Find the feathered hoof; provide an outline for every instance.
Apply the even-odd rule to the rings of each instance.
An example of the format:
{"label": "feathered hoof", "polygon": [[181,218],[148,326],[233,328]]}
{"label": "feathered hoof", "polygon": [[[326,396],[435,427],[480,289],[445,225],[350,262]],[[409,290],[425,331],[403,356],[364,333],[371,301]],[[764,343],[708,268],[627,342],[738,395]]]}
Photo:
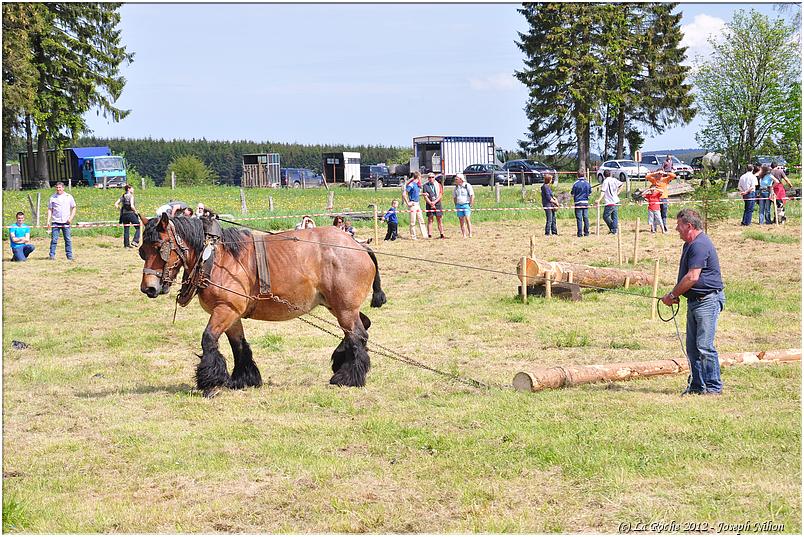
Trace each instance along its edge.
{"label": "feathered hoof", "polygon": [[215,397],[221,392],[222,388],[219,386],[215,386],[203,390],[203,397],[210,399],[214,398]]}

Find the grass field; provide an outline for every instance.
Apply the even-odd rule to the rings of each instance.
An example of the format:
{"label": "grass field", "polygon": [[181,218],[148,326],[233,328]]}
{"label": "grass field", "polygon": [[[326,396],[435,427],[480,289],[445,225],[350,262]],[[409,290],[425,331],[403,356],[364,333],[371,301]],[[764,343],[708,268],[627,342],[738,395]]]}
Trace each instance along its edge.
{"label": "grass field", "polygon": [[[75,231],[76,262],[67,264],[60,241],[57,262],[46,261],[48,240],[35,234],[36,252],[27,264],[8,263],[8,245],[4,249],[3,412],[3,531],[14,533],[271,533],[612,532],[644,522],[708,525],[769,522],[786,533],[801,533],[801,370],[799,364],[724,368],[725,395],[716,398],[680,397],[686,379],[678,376],[526,394],[506,389],[474,389],[376,354],[364,390],[328,387],[329,357],[338,340],[299,321],[281,323],[243,322],[266,386],[203,399],[192,386],[206,315],[195,302],[173,316],[175,292],[151,301],[139,291],[142,264],[136,252],[122,249],[118,230]],[[616,242],[608,235],[577,240],[570,218],[559,218],[559,237],[545,238],[540,210],[483,215],[477,219],[475,239],[461,240],[454,215],[446,216],[448,240],[384,243],[376,248],[388,302],[381,310],[363,308],[373,321],[369,339],[439,369],[508,387],[515,373],[546,365],[607,363],[680,357],[674,324],[650,320],[650,299],[586,290],[580,303],[533,298],[524,306],[516,298],[515,264],[537,234],[537,257],[604,266],[617,265]],[[739,228],[737,202],[728,222],[715,223],[709,232],[720,251],[728,302],[719,322],[717,342],[720,352],[789,348],[801,346],[801,231],[797,203],[786,226]],[[674,284],[681,244],[675,232],[665,236],[645,233],[644,206],[624,209],[623,243],[631,254],[634,218],[642,217],[639,269],[652,270],[653,259],[660,260],[660,292]],[[78,220],[116,220],[112,204],[118,192],[80,191]],[[325,191],[273,192],[277,210],[300,215],[325,207]],[[208,190],[195,197],[187,190],[174,197],[240,215],[237,189]],[[358,210],[376,199],[373,191],[337,192],[334,207]],[[149,212],[169,198],[169,190],[137,192],[138,204]],[[23,204],[24,194],[5,193],[4,222]],[[269,216],[264,197],[249,200],[249,216]],[[512,190],[500,205],[515,204],[519,190]],[[396,255],[448,262],[455,266],[405,259]],[[395,189],[376,200],[385,208]],[[27,342],[29,349],[13,349],[12,340]],[[224,337],[221,347],[231,366],[231,354]],[[478,204],[494,206],[489,192]]]}

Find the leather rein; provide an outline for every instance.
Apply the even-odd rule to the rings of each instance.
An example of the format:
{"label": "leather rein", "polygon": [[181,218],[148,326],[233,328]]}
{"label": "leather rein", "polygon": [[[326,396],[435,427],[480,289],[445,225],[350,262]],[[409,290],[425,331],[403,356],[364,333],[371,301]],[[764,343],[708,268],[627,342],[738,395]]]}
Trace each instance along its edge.
{"label": "leather rein", "polygon": [[[160,280],[162,286],[171,284],[175,282],[175,278],[169,275],[180,266],[184,267],[186,271],[192,270],[188,261],[188,255],[189,249],[184,241],[176,232],[174,223],[169,221],[167,229],[168,239],[158,241],[160,259],[161,258],[164,263],[163,269],[159,271],[148,268],[142,268],[143,274],[157,276]],[[177,258],[175,262],[168,266],[170,259],[170,255],[174,250],[177,254]]]}

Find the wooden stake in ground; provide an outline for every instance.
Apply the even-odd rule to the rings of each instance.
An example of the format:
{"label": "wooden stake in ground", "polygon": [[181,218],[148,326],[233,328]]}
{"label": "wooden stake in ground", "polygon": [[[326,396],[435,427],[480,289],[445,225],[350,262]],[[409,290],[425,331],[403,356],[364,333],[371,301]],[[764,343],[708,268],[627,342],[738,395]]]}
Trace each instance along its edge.
{"label": "wooden stake in ground", "polygon": [[651,302],[651,320],[655,320],[657,313],[657,304],[656,300],[658,299],[658,282],[659,262],[658,257],[654,262],[652,296],[655,300]]}
{"label": "wooden stake in ground", "polygon": [[143,175],[141,178],[141,189],[144,190],[146,189],[145,177]]}
{"label": "wooden stake in ground", "polygon": [[545,298],[549,299],[552,298],[552,281],[553,277],[552,273],[545,272]]}
{"label": "wooden stake in ground", "polygon": [[274,204],[273,197],[271,196],[269,196],[269,211],[272,212],[274,211]]}
{"label": "wooden stake in ground", "polygon": [[175,183],[176,185],[175,176],[175,172],[171,171],[171,190],[175,190]]}
{"label": "wooden stake in ground", "polygon": [[[518,372],[513,379],[513,386],[516,390],[534,392],[546,389],[568,387],[599,382],[623,381],[662,375],[676,374],[688,371],[688,364],[683,360],[666,359],[650,361],[581,366],[567,366],[536,369],[530,373]],[[721,367],[741,364],[776,363],[801,361],[801,349],[785,349],[777,351],[734,353],[720,354],[720,363]]]}
{"label": "wooden stake in ground", "polygon": [[596,234],[599,238],[600,234],[600,206],[601,205],[597,204],[596,209]]}
{"label": "wooden stake in ground", "polygon": [[620,229],[621,227],[618,223],[618,228],[616,234],[617,244],[618,260],[618,264],[621,265],[623,264],[623,260],[621,242],[621,238]]}
{"label": "wooden stake in ground", "polygon": [[638,247],[640,228],[640,218],[637,218],[635,228],[635,237],[633,253],[633,266],[635,267],[637,263],[638,257]]}
{"label": "wooden stake in ground", "polygon": [[378,215],[378,209],[377,204],[372,204],[373,210],[373,219],[374,235],[374,239],[375,247],[378,247],[380,243],[379,244]]}
{"label": "wooden stake in ground", "polygon": [[495,195],[496,203],[499,204],[501,199],[501,185],[496,183],[495,188]]}
{"label": "wooden stake in ground", "polygon": [[325,210],[328,211],[332,211],[334,206],[334,197],[335,193],[334,190],[328,192],[327,205]]}
{"label": "wooden stake in ground", "polygon": [[530,257],[535,257],[535,249],[536,237],[535,235],[531,235],[530,240]]}
{"label": "wooden stake in ground", "polygon": [[[527,283],[526,279],[523,274],[521,278],[522,283],[520,287],[520,294],[523,305],[528,303],[527,292]],[[521,261],[521,267],[526,267],[526,258],[522,256]]]}
{"label": "wooden stake in ground", "polygon": [[241,214],[245,215],[248,213],[247,208],[245,196],[243,188],[240,188],[240,194],[241,210]]}

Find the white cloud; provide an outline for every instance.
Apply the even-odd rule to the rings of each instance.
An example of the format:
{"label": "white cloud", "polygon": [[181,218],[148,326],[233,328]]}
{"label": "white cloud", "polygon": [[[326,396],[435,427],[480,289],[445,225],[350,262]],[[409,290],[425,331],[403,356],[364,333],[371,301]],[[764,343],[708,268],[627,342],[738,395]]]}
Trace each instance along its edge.
{"label": "white cloud", "polygon": [[684,35],[681,41],[681,45],[688,47],[687,54],[687,62],[689,62],[698,55],[703,56],[707,56],[712,53],[712,48],[709,42],[709,37],[714,37],[719,40],[722,35],[726,24],[724,20],[719,18],[703,14],[695,15],[693,22],[689,24],[682,25],[681,30]]}
{"label": "white cloud", "polygon": [[505,91],[513,89],[517,81],[511,73],[498,73],[479,78],[470,78],[470,87],[475,90],[480,91]]}

